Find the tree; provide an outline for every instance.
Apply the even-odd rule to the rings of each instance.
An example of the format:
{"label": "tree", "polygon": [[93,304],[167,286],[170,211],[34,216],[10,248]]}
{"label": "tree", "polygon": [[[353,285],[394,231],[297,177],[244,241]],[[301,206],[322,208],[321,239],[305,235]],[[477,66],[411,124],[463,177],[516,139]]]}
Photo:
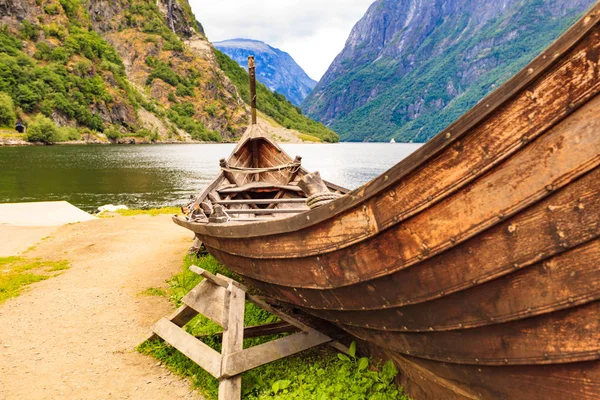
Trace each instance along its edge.
{"label": "tree", "polygon": [[15,127],[16,119],[13,100],[9,95],[3,92],[0,92],[0,126],[4,126],[8,127],[13,128]]}
{"label": "tree", "polygon": [[41,142],[47,144],[53,144],[58,140],[59,136],[59,131],[57,127],[52,120],[48,118],[42,114],[37,114],[33,122],[29,125],[26,138],[30,142]]}

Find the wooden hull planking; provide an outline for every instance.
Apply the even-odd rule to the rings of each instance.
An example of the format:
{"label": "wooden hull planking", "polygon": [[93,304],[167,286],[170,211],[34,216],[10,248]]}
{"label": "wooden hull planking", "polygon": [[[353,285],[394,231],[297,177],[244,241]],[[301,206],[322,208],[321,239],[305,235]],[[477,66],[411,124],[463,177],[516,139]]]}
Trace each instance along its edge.
{"label": "wooden hull planking", "polygon": [[[408,393],[419,399],[465,398],[600,399],[600,191],[600,4],[596,5],[571,29],[527,67],[414,154],[368,184],[320,208],[285,217],[244,224],[202,224],[175,217],[174,222],[195,232],[211,254],[267,295],[336,324],[365,343],[374,355],[394,360],[402,372],[402,379]],[[231,166],[277,166],[291,160],[268,140],[242,141],[228,161]],[[285,185],[307,173],[303,170],[290,180],[290,171],[234,175],[237,186],[251,183],[250,179]],[[223,173],[206,193],[223,184]],[[343,189],[330,185],[330,189],[345,193]],[[301,192],[285,196],[302,198]]]}

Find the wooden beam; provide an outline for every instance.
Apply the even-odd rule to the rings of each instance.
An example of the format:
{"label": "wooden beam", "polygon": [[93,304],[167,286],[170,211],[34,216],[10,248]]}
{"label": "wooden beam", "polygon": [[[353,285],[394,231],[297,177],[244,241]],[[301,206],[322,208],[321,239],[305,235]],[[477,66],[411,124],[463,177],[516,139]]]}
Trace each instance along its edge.
{"label": "wooden beam", "polygon": [[231,375],[227,377],[223,375],[223,370],[227,367],[226,360],[228,355],[243,351],[244,327],[245,292],[231,282],[228,288],[230,294],[229,298],[228,317],[228,328],[223,332],[222,349],[221,355],[222,359],[221,366],[221,376],[229,379],[220,379],[218,400],[231,400],[241,398],[241,375],[235,376]]}
{"label": "wooden beam", "polygon": [[161,318],[153,327],[154,332],[213,376],[217,378],[221,378],[221,356],[219,353],[197,339],[170,321],[165,318]]}
{"label": "wooden beam", "polygon": [[[286,322],[274,322],[276,323],[262,324],[264,325],[249,326],[244,328],[244,339],[260,337],[284,333],[294,333],[299,331],[299,329]],[[223,336],[223,332],[218,332],[218,333],[196,336],[199,340],[211,337],[215,337],[219,338]]]}
{"label": "wooden beam", "polygon": [[237,209],[225,210],[229,214],[256,214],[258,215],[271,214],[298,213],[306,212],[310,210],[308,208],[304,209],[292,208],[287,209]]}
{"label": "wooden beam", "polygon": [[[167,319],[176,325],[180,327],[184,326],[186,324],[198,314],[196,311],[184,304],[167,317]],[[160,337],[153,332],[145,341],[160,339]]]}
{"label": "wooden beam", "polygon": [[319,345],[331,341],[329,337],[313,329],[307,332],[301,332],[243,350],[223,357],[223,368],[222,373],[224,377],[236,376],[246,371],[291,355]]}
{"label": "wooden beam", "polygon": [[273,307],[264,301],[254,296],[246,294],[246,299],[250,302],[258,306],[268,312],[275,315],[281,319],[298,328],[303,331],[309,331],[313,330],[313,328],[301,322],[296,319],[289,316]]}
{"label": "wooden beam", "polygon": [[207,279],[201,282],[186,295],[182,298],[182,302],[199,313],[202,314],[225,329],[227,329],[226,298],[229,294],[228,289],[218,285]]}
{"label": "wooden beam", "polygon": [[218,192],[222,194],[237,193],[248,191],[264,191],[262,192],[272,191],[287,190],[297,192],[302,192],[302,189],[295,185],[284,185],[272,184],[274,185],[267,184],[263,184],[252,183],[241,186],[233,187],[226,187],[221,189],[217,189]]}
{"label": "wooden beam", "polygon": [[302,204],[306,202],[305,198],[276,198],[272,199],[253,199],[231,200],[225,200],[217,201],[216,204],[226,205],[247,204],[260,204],[265,205],[263,204],[282,203],[298,203]]}
{"label": "wooden beam", "polygon": [[206,279],[219,286],[224,288],[228,288],[229,284],[226,280],[207,271],[203,269],[193,265],[189,267],[189,270],[199,275],[200,275]]}

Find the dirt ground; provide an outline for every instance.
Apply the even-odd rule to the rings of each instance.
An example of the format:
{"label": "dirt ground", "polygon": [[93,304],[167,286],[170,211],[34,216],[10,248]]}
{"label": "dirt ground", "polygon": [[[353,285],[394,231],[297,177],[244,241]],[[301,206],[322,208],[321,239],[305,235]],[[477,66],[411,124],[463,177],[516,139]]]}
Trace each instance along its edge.
{"label": "dirt ground", "polygon": [[[171,306],[167,299],[139,294],[149,287],[166,287],[165,280],[180,270],[183,255],[191,242],[191,234],[171,222],[169,216],[162,215],[154,217],[142,215],[134,217],[114,217],[64,226],[53,232],[50,238],[40,242],[27,256],[69,261],[72,266],[61,275],[32,285],[26,292],[0,306],[0,399],[197,399],[202,397],[196,392],[191,391],[189,383],[173,375],[151,358],[136,352],[135,348],[149,333],[154,322],[171,311]],[[6,234],[0,225],[0,238]]]}

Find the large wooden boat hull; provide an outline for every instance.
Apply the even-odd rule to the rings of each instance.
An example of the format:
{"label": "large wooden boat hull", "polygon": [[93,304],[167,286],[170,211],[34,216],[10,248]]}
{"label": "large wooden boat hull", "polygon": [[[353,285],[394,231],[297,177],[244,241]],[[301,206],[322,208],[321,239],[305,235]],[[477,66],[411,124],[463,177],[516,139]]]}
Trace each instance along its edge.
{"label": "large wooden boat hull", "polygon": [[374,180],[325,206],[277,219],[247,223],[195,223],[177,216],[175,222],[195,232],[211,254],[268,296],[332,322],[366,343],[373,354],[396,361],[408,392],[417,399],[469,398],[600,399],[600,5],[596,5],[586,16],[527,67],[414,154]]}

